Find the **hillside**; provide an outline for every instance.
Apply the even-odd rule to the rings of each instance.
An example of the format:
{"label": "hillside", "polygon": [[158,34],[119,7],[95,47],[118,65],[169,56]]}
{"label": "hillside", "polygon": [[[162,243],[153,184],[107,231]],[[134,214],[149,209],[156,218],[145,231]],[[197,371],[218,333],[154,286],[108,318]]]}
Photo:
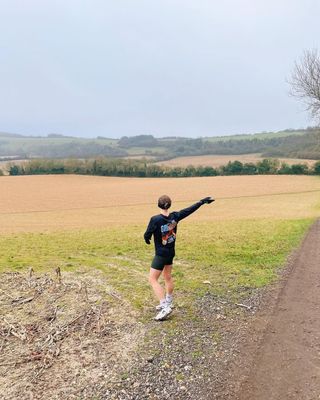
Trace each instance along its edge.
{"label": "hillside", "polygon": [[130,137],[125,136],[120,139],[113,139],[102,137],[88,139],[52,134],[45,137],[24,136],[15,134],[0,133],[0,158],[14,158],[18,159],[39,158],[87,158],[100,156],[105,157],[148,157],[158,161],[171,159],[176,157],[206,155],[236,155],[260,153],[264,157],[282,157],[304,159],[320,159],[320,128],[309,128],[305,130],[289,130],[248,135],[239,135],[219,137],[190,138],[176,137],[156,138],[152,135],[141,135]]}

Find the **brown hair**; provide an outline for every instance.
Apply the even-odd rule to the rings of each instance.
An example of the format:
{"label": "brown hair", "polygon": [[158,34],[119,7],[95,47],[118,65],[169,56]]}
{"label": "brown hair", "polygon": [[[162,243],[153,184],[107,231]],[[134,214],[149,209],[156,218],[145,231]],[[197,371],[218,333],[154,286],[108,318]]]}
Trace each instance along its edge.
{"label": "brown hair", "polygon": [[158,200],[158,207],[165,210],[169,209],[171,206],[171,201],[170,197],[166,195],[162,195]]}

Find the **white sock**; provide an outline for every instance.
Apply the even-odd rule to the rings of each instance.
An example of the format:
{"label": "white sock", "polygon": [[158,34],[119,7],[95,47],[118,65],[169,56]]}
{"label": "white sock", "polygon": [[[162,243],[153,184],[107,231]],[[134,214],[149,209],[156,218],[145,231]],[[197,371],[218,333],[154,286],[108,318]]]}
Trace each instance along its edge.
{"label": "white sock", "polygon": [[161,301],[160,299],[160,306],[162,307],[166,306],[166,299],[162,299]]}
{"label": "white sock", "polygon": [[167,294],[166,297],[166,301],[167,303],[171,303],[173,300],[173,295]]}

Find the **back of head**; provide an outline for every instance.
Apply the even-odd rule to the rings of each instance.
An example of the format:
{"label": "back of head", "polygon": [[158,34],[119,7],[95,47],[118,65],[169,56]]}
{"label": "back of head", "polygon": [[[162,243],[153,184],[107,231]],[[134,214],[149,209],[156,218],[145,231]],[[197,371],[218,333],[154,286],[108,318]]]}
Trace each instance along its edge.
{"label": "back of head", "polygon": [[171,206],[171,201],[170,197],[166,195],[162,195],[158,200],[158,207],[164,210],[166,210],[170,208]]}

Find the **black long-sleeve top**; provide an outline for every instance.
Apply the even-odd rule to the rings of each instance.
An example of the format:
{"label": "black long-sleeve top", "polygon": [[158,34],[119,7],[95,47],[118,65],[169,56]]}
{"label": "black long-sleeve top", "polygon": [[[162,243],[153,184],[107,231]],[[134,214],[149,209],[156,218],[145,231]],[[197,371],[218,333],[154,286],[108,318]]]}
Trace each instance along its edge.
{"label": "black long-sleeve top", "polygon": [[201,202],[197,202],[189,207],[181,210],[172,212],[167,216],[161,215],[163,214],[156,215],[151,218],[144,236],[145,241],[149,244],[151,239],[152,235],[154,236],[155,252],[156,255],[167,258],[174,257],[175,253],[175,243],[176,239],[177,227],[178,222],[185,218],[191,214],[199,208],[203,203]]}

